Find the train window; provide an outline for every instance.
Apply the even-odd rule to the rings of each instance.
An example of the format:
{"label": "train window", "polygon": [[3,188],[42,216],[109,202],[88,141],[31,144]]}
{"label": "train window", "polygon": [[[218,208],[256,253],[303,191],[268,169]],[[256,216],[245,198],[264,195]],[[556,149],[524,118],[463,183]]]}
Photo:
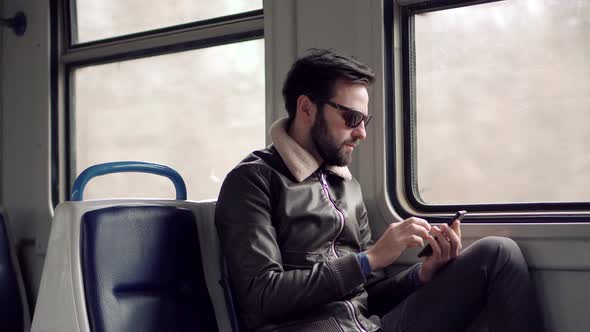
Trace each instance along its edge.
{"label": "train window", "polygon": [[204,0],[177,0],[173,1],[119,0],[72,0],[70,14],[72,22],[71,26],[74,44],[94,41],[182,24],[262,9],[262,0],[220,0],[216,1]]}
{"label": "train window", "polygon": [[[138,160],[165,164],[179,171],[186,182],[189,200],[215,199],[226,173],[249,152],[265,146],[265,94],[264,19],[261,0],[147,2],[133,1],[84,1],[58,1],[52,26],[52,59],[54,102],[52,109],[52,199],[54,207],[68,197],[67,190],[81,171],[94,164],[125,160]],[[125,176],[114,175],[93,180],[86,189],[85,198],[119,197],[172,197],[173,189],[167,180],[143,174],[129,174]]]}
{"label": "train window", "polygon": [[[75,138],[75,167],[78,173],[90,165],[109,161],[128,160],[141,160],[166,164],[179,171],[187,183],[189,198],[195,200],[216,198],[223,179],[228,171],[250,151],[264,147],[265,137],[264,40],[259,39],[214,47],[78,68],[72,71]],[[145,195],[152,197],[170,197],[173,192],[168,182],[145,181],[145,176],[112,176],[89,186],[85,196],[89,198],[116,196],[123,197]]]}
{"label": "train window", "polygon": [[461,7],[406,11],[407,40],[409,49],[406,65],[410,78],[406,87],[407,113],[405,121],[411,133],[407,143],[413,155],[407,167],[414,198],[423,206],[485,204],[590,202],[588,175],[590,168],[590,154],[588,150],[590,114],[587,110],[590,100],[590,45],[590,1],[525,0],[492,2]]}

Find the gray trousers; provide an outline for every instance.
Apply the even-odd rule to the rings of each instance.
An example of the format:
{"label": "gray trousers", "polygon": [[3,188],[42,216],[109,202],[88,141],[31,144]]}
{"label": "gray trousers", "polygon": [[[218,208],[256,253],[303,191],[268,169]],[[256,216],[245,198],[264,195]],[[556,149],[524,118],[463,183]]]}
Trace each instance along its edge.
{"label": "gray trousers", "polygon": [[527,264],[517,244],[511,239],[500,237],[487,237],[470,245],[454,260],[441,269],[431,281],[417,290],[388,313],[382,317],[382,332],[400,332],[404,331],[424,332],[465,331],[485,308],[490,331],[505,332],[543,331],[543,323],[540,314],[538,301],[529,274]]}

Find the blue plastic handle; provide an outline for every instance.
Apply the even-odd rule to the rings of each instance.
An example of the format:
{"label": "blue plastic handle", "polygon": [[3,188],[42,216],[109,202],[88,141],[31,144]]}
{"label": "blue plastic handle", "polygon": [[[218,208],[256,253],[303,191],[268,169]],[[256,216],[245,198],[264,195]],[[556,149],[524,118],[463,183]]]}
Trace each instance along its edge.
{"label": "blue plastic handle", "polygon": [[184,181],[179,173],[170,167],[158,164],[136,161],[120,161],[100,164],[92,166],[84,170],[76,179],[72,187],[71,198],[72,201],[82,201],[84,188],[91,179],[95,177],[113,173],[130,172],[134,172],[147,173],[159,175],[166,177],[171,180],[175,187],[176,193],[176,200],[187,200],[187,193]]}

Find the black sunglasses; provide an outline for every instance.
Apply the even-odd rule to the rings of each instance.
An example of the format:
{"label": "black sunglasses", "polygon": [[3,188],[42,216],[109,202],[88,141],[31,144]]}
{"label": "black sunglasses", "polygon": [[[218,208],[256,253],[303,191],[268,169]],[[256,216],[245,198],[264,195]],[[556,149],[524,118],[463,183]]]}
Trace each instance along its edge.
{"label": "black sunglasses", "polygon": [[323,101],[323,103],[327,104],[337,109],[342,112],[342,115],[345,121],[345,124],[350,128],[355,128],[359,126],[361,122],[364,122],[364,126],[367,126],[371,119],[373,115],[366,115],[361,112],[342,105],[331,101]]}

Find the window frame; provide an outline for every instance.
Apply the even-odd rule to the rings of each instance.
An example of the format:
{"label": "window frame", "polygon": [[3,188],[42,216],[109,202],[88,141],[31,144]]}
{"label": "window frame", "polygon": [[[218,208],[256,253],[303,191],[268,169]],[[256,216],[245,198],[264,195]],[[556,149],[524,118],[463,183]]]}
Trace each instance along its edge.
{"label": "window frame", "polygon": [[76,177],[75,104],[75,91],[73,74],[76,69],[88,66],[98,65],[188,51],[264,38],[264,13],[263,9],[151,30],[84,43],[72,44],[75,25],[74,14],[75,6],[73,0],[51,0],[56,18],[52,24],[52,48],[56,51],[51,54],[52,70],[51,144],[51,196],[54,209],[60,202],[69,199],[69,191]]}
{"label": "window frame", "polygon": [[66,12],[64,16],[66,20],[66,28],[67,44],[69,49],[82,48],[111,42],[124,41],[130,39],[145,37],[163,33],[209,26],[216,24],[225,24],[229,22],[262,14],[263,9],[260,9],[233,14],[216,17],[168,26],[131,33],[84,42],[74,42],[77,38],[77,8],[76,6],[77,0],[66,0]]}
{"label": "window frame", "polygon": [[[414,2],[406,6],[394,6],[393,0],[384,0],[385,18],[384,16],[385,39],[385,66],[386,114],[386,168],[388,174],[397,174],[395,168],[403,165],[402,176],[388,176],[386,185],[389,197],[396,211],[404,218],[415,215],[426,216],[433,222],[443,222],[447,219],[431,214],[450,213],[464,209],[475,214],[467,214],[463,222],[492,223],[505,223],[590,222],[590,202],[538,202],[516,203],[461,204],[425,204],[418,198],[416,166],[416,122],[415,95],[415,77],[413,52],[414,48],[413,22],[412,18],[415,14],[495,2],[500,0],[451,0]],[[395,77],[393,48],[394,40],[394,10],[399,10],[399,24],[401,52],[400,72],[401,76],[401,109],[396,110],[395,101]],[[403,136],[401,142],[396,142],[396,112],[402,112],[401,121]],[[405,152],[401,161],[395,160],[399,147]]]}

